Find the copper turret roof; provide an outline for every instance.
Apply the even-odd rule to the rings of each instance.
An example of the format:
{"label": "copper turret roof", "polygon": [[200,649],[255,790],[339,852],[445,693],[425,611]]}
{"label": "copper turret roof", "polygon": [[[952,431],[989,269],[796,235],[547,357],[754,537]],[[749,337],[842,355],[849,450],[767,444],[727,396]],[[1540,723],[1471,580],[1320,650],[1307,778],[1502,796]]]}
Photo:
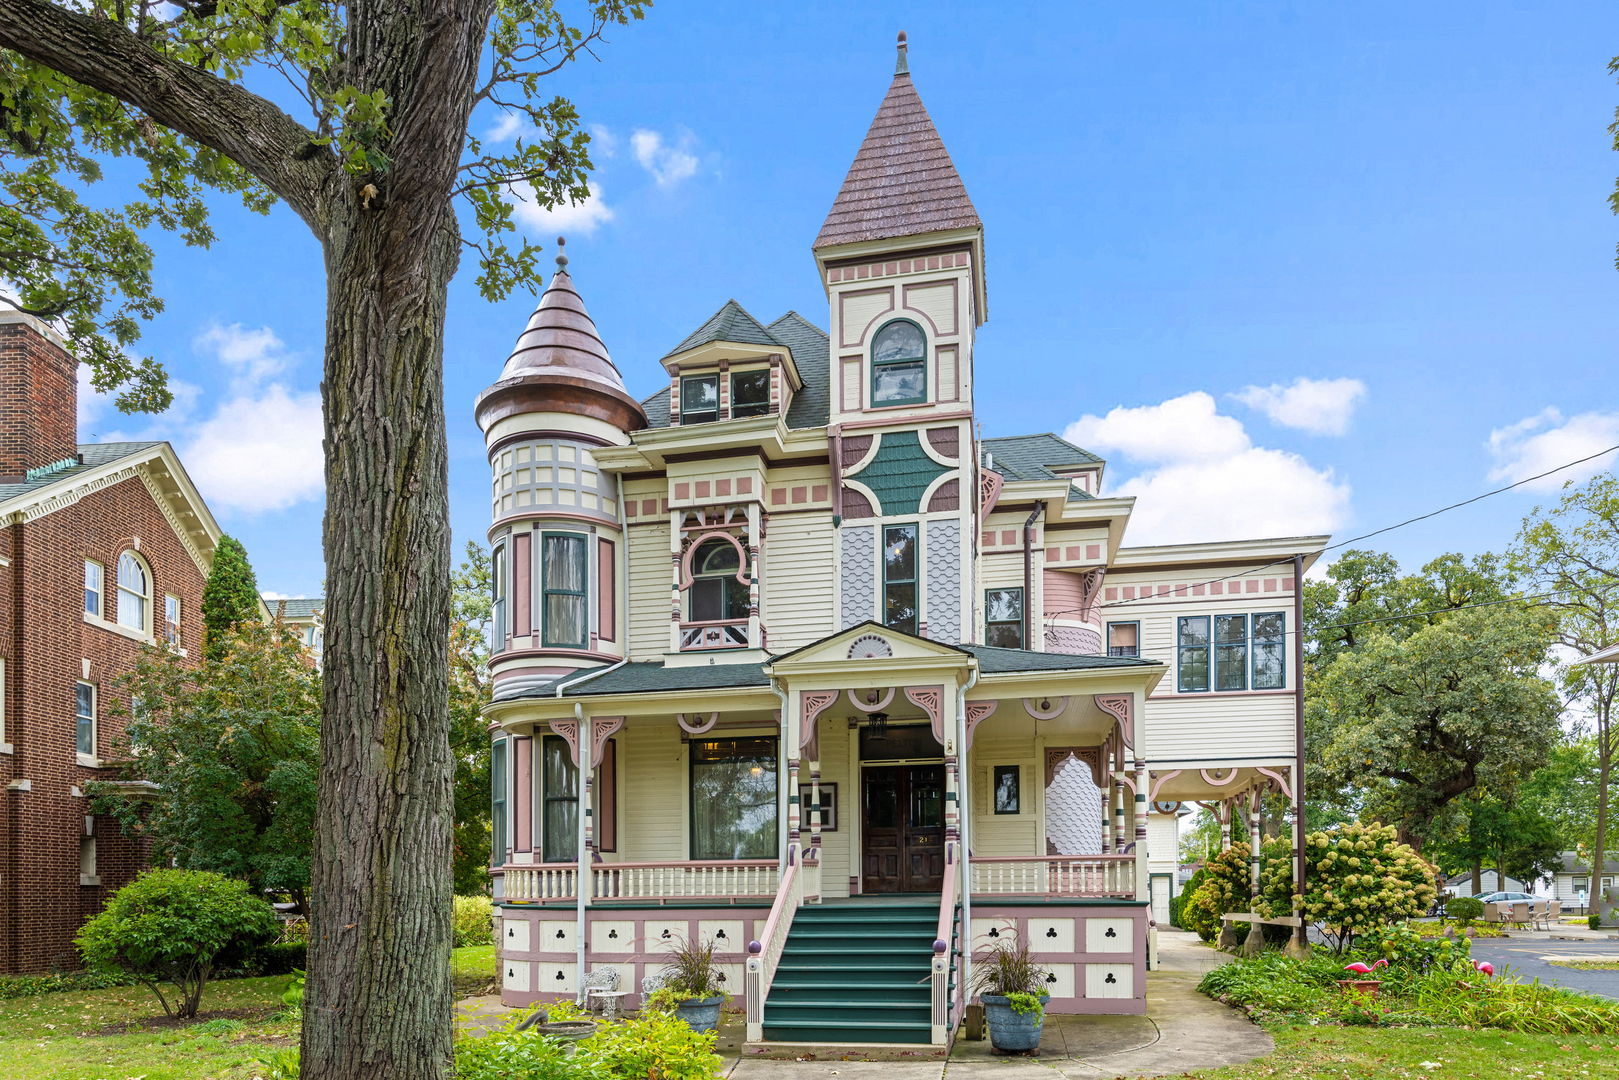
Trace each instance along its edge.
{"label": "copper turret roof", "polygon": [[626,431],[645,426],[644,410],[629,394],[567,270],[568,258],[560,252],[565,242],[558,237],[557,269],[504,366],[499,380],[478,397],[478,422],[486,431],[502,417],[540,410],[570,412],[605,420]]}
{"label": "copper turret roof", "polygon": [[813,247],[817,249],[856,242],[886,239],[961,228],[980,227],[982,223],[944,145],[915,88],[907,68],[904,38],[901,34],[896,75],[847,174]]}

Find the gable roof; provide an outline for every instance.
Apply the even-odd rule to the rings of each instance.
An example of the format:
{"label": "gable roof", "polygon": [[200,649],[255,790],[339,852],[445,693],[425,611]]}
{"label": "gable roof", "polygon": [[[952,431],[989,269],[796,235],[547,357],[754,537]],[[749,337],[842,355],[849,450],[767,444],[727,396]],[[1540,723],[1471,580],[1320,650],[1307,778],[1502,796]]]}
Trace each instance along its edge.
{"label": "gable roof", "polygon": [[0,504],[68,478],[135,455],[159,445],[158,441],[137,442],[116,442],[80,444],[76,447],[81,463],[46,472],[38,472],[32,478],[10,483],[0,483]]}
{"label": "gable roof", "polygon": [[819,248],[983,225],[950,157],[906,70],[896,74],[865,136],[812,248]]}
{"label": "gable roof", "polygon": [[[1053,471],[1051,467],[1068,467],[1103,463],[1103,459],[1051,433],[986,439],[982,441],[982,464],[1010,481],[1067,480]],[[1076,487],[1071,487],[1068,497],[1069,502],[1091,499],[1096,497]]]}
{"label": "gable roof", "polygon": [[[795,394],[786,419],[788,428],[808,428],[826,425],[830,415],[830,367],[828,334],[794,311],[789,311],[763,328],[775,344],[790,349],[802,383],[801,389]],[[665,386],[641,402],[649,428],[669,427],[669,388]],[[684,343],[675,352],[696,346]],[[738,304],[737,310],[747,314]],[[713,340],[735,340],[726,338],[717,338]]]}
{"label": "gable roof", "polygon": [[714,342],[728,342],[767,346],[788,347],[766,329],[733,299],[728,299],[722,307],[684,340],[667,354],[665,358]]}
{"label": "gable roof", "polygon": [[292,619],[310,618],[323,613],[325,604],[324,597],[288,597],[273,599],[264,598],[264,602],[272,614]]}

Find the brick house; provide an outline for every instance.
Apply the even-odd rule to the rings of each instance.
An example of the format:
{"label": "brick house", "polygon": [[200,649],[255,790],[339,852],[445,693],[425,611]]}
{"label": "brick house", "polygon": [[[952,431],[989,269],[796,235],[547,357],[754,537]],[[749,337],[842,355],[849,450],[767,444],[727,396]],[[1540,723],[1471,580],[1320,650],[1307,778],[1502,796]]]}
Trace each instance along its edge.
{"label": "brick house", "polygon": [[201,639],[201,591],[220,531],[168,442],[77,443],[76,367],[56,333],[30,316],[0,312],[0,789],[0,972],[39,972],[76,966],[72,939],[82,923],[145,862],[141,843],[123,835],[112,818],[91,815],[82,790],[90,781],[118,779],[117,764],[129,752],[124,727],[130,701],[117,684],[143,647],[162,645],[186,651]]}

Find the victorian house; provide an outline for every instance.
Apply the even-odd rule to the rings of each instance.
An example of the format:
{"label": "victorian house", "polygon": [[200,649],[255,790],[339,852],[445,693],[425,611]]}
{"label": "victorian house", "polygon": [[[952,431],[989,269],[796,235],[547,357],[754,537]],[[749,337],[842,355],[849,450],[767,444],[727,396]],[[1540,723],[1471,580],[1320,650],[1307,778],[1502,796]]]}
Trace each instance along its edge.
{"label": "victorian house", "polygon": [[0,973],[72,970],[80,963],[72,941],[80,926],[145,865],[144,844],[122,833],[113,818],[95,814],[86,789],[94,781],[120,782],[130,749],[124,729],[133,704],[120,682],[145,646],[187,653],[201,641],[201,590],[221,533],[168,442],[77,442],[76,364],[53,329],[37,318],[0,310]]}
{"label": "victorian house", "polygon": [[1053,1012],[1142,1013],[1155,922],[1164,922],[1175,873],[1174,817],[1192,801],[1218,807],[1228,823],[1267,790],[1298,797],[1297,580],[1322,549],[1324,536],[1127,547],[1133,499],[1108,496],[1102,459],[1049,433],[979,438],[973,407],[976,376],[1011,378],[1015,365],[975,355],[975,333],[987,317],[984,226],[907,72],[902,41],[898,70],[811,249],[827,304],[823,323],[792,311],[764,321],[730,300],[664,355],[655,394],[630,395],[564,258],[503,370],[475,405],[492,469],[494,823],[503,1000],[514,1005],[577,995],[587,974],[612,969],[631,998],[681,939],[713,940],[754,1042],[948,1043],[960,1019],[974,959],[1001,942],[1027,942],[1046,970]]}

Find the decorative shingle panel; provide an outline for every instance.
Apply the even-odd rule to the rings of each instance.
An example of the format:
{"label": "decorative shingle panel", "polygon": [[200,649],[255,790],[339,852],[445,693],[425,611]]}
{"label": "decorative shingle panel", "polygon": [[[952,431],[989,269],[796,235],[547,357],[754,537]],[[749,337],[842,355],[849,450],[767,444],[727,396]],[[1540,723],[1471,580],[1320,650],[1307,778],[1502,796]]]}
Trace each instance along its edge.
{"label": "decorative shingle panel", "polygon": [[961,522],[954,520],[931,521],[927,524],[925,556],[927,563],[927,601],[926,616],[929,638],[949,644],[956,644],[962,641],[962,625]]}
{"label": "decorative shingle panel", "polygon": [[876,546],[874,526],[860,526],[841,529],[840,544],[842,573],[840,583],[840,630],[875,618],[876,566]]}
{"label": "decorative shingle panel", "polygon": [[1095,783],[1088,765],[1072,755],[1058,767],[1045,792],[1045,808],[1048,855],[1084,855],[1100,852],[1102,839],[1101,794]]}
{"label": "decorative shingle panel", "polygon": [[1045,632],[1045,644],[1048,651],[1082,655],[1102,655],[1102,644],[1100,636],[1096,631],[1087,628],[1061,625],[1051,625]]}
{"label": "decorative shingle panel", "polygon": [[883,433],[875,455],[864,468],[849,476],[856,478],[879,498],[883,515],[909,515],[919,513],[921,497],[934,480],[949,470],[929,457],[921,445],[916,430]]}

